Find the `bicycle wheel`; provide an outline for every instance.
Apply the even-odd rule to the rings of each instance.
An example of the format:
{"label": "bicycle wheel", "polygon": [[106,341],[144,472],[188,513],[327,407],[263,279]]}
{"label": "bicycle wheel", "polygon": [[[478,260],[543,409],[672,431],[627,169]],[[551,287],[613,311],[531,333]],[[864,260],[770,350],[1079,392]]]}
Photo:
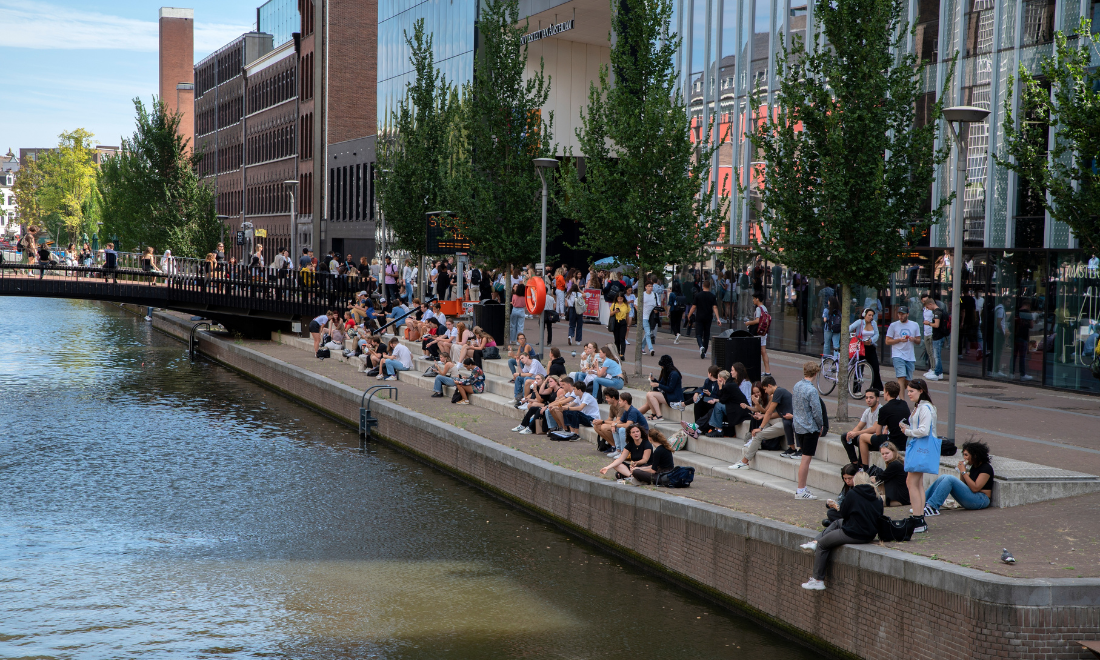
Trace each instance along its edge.
{"label": "bicycle wheel", "polygon": [[837,382],[837,361],[829,356],[822,359],[821,369],[816,378],[815,384],[819,392],[822,396],[828,396],[835,389]]}
{"label": "bicycle wheel", "polygon": [[848,391],[851,398],[856,399],[860,399],[866,389],[870,387],[873,381],[873,375],[871,367],[867,362],[859,361],[849,373],[848,384]]}

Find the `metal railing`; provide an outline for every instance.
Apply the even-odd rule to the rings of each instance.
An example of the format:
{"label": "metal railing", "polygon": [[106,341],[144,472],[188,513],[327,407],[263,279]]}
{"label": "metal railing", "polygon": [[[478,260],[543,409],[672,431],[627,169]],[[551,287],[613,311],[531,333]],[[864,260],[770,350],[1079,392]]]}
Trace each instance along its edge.
{"label": "metal railing", "polygon": [[361,277],[307,271],[275,270],[233,265],[210,266],[198,260],[197,264],[184,263],[169,273],[125,266],[111,269],[103,266],[70,266],[62,264],[0,264],[0,294],[109,300],[183,309],[215,309],[230,314],[263,314],[289,318],[323,314],[327,310],[346,311],[363,284]]}

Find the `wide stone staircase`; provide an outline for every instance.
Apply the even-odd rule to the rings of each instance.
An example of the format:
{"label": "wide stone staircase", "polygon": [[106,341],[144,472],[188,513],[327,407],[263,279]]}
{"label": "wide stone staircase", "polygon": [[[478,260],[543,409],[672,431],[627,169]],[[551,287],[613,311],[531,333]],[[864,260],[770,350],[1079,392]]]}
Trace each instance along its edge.
{"label": "wide stone staircase", "polygon": [[[733,469],[733,464],[740,461],[746,438],[701,438],[688,440],[686,447],[675,454],[676,465],[693,466],[698,474],[744,482],[794,494],[799,460],[782,457],[779,451],[759,451],[749,469]],[[1006,507],[1100,491],[1100,476],[1065,470],[1002,457],[994,457],[992,462],[996,473],[992,507]],[[849,461],[838,434],[830,433],[820,440],[815,457],[810,466],[807,485],[814,494],[823,499],[834,496],[842,487],[841,468]],[[482,361],[486,377],[485,392],[471,396],[471,404],[519,421],[525,414],[514,407],[514,388],[506,359]],[[422,356],[420,343],[401,339],[415,357],[413,370],[398,373],[399,380],[429,390],[433,388],[435,378],[422,375],[433,363]],[[665,420],[650,423],[668,436],[680,430],[680,421],[695,421],[689,404],[683,412],[664,406],[661,413]],[[281,335],[281,341],[313,353],[312,339]],[[941,458],[940,474],[956,474],[955,465],[961,458],[961,454]],[[592,428],[582,428],[578,442],[589,442],[595,452],[597,437]],[[635,407],[644,403],[644,393],[629,383],[622,391],[631,392]],[[871,452],[871,462],[883,466],[880,454]],[[604,419],[609,413],[609,405],[603,404],[599,406]],[[926,488],[936,478],[932,475],[925,475]],[[376,382],[364,376],[363,388]],[[450,398],[454,388],[445,386],[445,394]],[[576,368],[576,360],[567,361],[567,367]],[[359,362],[352,360],[348,368],[356,368]],[[333,359],[343,360],[333,351]]]}

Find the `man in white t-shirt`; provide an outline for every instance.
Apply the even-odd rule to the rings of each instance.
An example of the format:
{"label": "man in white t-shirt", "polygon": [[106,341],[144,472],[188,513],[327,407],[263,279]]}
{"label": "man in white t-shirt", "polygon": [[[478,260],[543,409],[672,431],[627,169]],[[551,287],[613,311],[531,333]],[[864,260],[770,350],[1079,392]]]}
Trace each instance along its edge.
{"label": "man in white t-shirt", "polygon": [[398,338],[394,337],[389,342],[391,357],[385,360],[383,364],[384,368],[379,374],[377,378],[381,379],[384,372],[386,381],[394,381],[398,380],[396,372],[409,370],[412,368],[413,360],[412,355],[408,348],[401,344]]}
{"label": "man in white t-shirt", "polygon": [[527,352],[519,355],[520,366],[515,378],[514,389],[514,397],[517,402],[527,395],[528,391],[524,386],[524,382],[528,380],[534,383],[534,377],[539,375],[546,376],[547,372],[539,360],[532,358]]}
{"label": "man in white t-shirt", "polygon": [[915,353],[914,346],[922,341],[921,325],[909,320],[909,310],[907,306],[902,305],[897,308],[899,319],[891,323],[887,331],[885,341],[886,345],[891,346],[891,354],[896,376],[903,394],[915,370]]}
{"label": "man in white t-shirt", "polygon": [[864,392],[864,399],[867,407],[861,416],[859,424],[850,431],[841,436],[844,448],[851,462],[857,465],[861,464],[858,439],[861,434],[871,431],[877,423],[879,411],[879,391],[869,389]]}
{"label": "man in white t-shirt", "polygon": [[564,377],[561,382],[563,388],[567,390],[574,402],[561,406],[549,407],[547,419],[549,428],[559,428],[564,427],[566,431],[577,432],[581,426],[592,427],[592,422],[600,417],[600,413],[596,398],[587,392],[583,383],[574,384],[570,377]]}

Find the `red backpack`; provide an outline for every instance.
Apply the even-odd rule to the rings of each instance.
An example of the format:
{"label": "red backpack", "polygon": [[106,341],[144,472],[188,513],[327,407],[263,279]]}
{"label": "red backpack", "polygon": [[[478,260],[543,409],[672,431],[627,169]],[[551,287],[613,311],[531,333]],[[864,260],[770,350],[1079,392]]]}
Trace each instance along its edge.
{"label": "red backpack", "polygon": [[761,308],[761,315],[758,323],[756,327],[756,332],[757,336],[767,336],[772,318],[769,312]]}

